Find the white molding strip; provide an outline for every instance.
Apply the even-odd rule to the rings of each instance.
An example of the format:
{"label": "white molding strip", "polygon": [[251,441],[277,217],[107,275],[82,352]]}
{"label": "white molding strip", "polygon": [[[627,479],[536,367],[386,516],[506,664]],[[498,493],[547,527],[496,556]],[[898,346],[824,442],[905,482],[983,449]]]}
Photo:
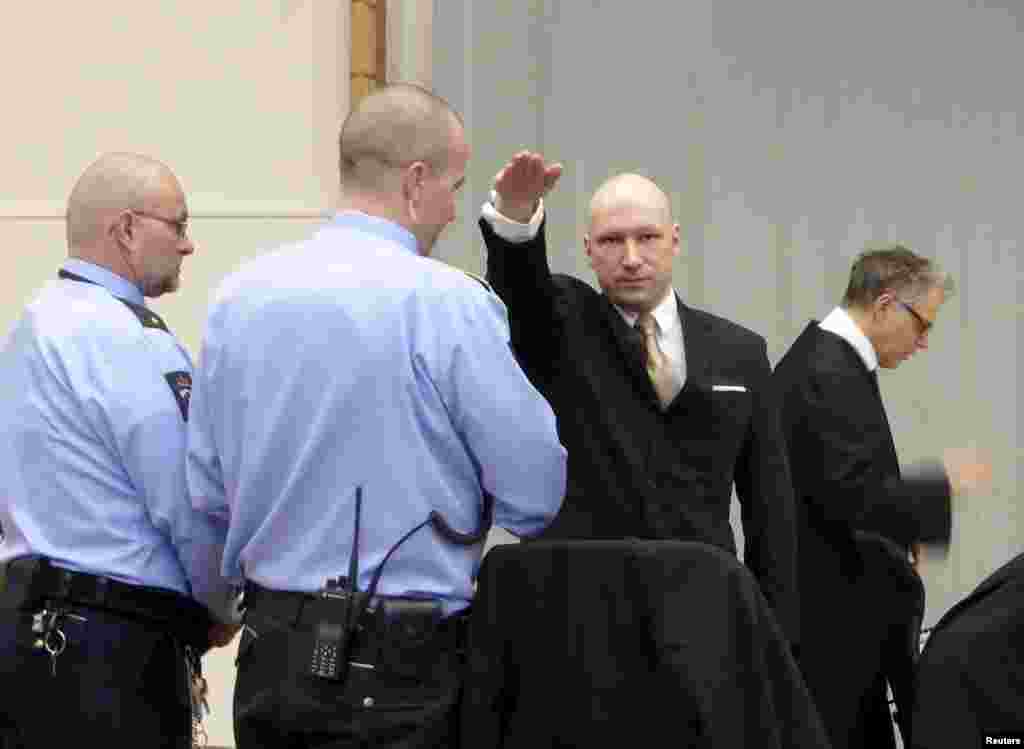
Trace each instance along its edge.
{"label": "white molding strip", "polygon": [[[333,208],[326,207],[327,201],[317,204],[312,201],[264,200],[222,200],[213,196],[193,195],[188,198],[190,219],[227,219],[256,220],[260,219],[305,220],[327,217],[333,213]],[[52,200],[0,200],[0,221],[42,221],[63,220],[65,215],[65,202]]]}
{"label": "white molding strip", "polygon": [[386,7],[386,58],[387,78],[388,82],[402,82],[417,83],[428,88],[432,86],[432,32],[434,0],[388,0]]}

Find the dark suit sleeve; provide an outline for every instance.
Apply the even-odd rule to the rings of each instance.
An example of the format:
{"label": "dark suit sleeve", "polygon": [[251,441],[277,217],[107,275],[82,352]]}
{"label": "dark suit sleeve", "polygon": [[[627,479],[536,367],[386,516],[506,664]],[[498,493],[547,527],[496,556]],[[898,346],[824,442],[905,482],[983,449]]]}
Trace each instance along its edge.
{"label": "dark suit sleeve", "polygon": [[[896,708],[895,721],[905,745],[909,742],[911,713],[913,708],[913,687],[914,661],[910,646],[916,644],[909,641],[908,628],[897,621],[888,629],[886,638],[882,644],[882,662],[887,683],[891,689]],[[916,627],[913,632],[916,636]]]}
{"label": "dark suit sleeve", "polygon": [[761,339],[756,358],[749,366],[752,372],[747,382],[752,392],[753,412],[749,432],[735,472],[736,491],[741,504],[745,547],[744,561],[758,579],[762,591],[774,610],[795,652],[799,643],[799,598],[796,570],[796,537],[794,502],[791,478],[774,392],[771,386],[771,371],[765,344]]}
{"label": "dark suit sleeve", "polygon": [[862,377],[836,372],[816,372],[802,386],[804,433],[812,437],[802,442],[805,447],[791,457],[799,464],[805,497],[825,522],[855,530],[874,531],[906,547],[913,542],[948,542],[951,534],[950,486],[941,466],[920,469],[904,478],[886,473],[886,461],[878,459],[888,448],[890,437],[887,424],[878,421],[879,405],[874,393]]}
{"label": "dark suit sleeve", "polygon": [[975,697],[970,670],[967,665],[970,656],[965,645],[959,652],[944,653],[922,661],[918,669],[914,710],[911,722],[911,746],[915,749],[944,749],[948,747],[980,746],[979,740],[985,730],[995,731],[1005,727],[979,725],[978,717],[988,706],[975,704]]}
{"label": "dark suit sleeve", "polygon": [[556,361],[561,327],[557,309],[557,294],[546,256],[545,220],[534,239],[523,242],[508,242],[497,235],[487,220],[481,219],[479,223],[487,251],[487,279],[509,310],[512,346],[522,366],[531,377],[545,378],[551,373]]}

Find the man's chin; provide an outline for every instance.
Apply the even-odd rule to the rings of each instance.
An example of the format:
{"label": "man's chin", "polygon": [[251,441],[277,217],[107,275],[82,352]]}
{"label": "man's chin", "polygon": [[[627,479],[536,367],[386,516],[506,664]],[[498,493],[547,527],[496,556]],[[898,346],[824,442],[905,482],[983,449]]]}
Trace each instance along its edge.
{"label": "man's chin", "polygon": [[176,292],[180,287],[181,280],[179,272],[173,276],[162,280],[160,283],[149,285],[143,289],[144,296],[148,298],[156,298],[165,294]]}
{"label": "man's chin", "polygon": [[901,357],[883,360],[879,359],[879,367],[883,369],[892,370],[896,369],[904,362],[910,358],[909,354],[908,356]]}
{"label": "man's chin", "polygon": [[653,306],[651,290],[649,288],[631,287],[617,287],[612,293],[608,295],[612,302],[621,307],[629,308],[648,309]]}

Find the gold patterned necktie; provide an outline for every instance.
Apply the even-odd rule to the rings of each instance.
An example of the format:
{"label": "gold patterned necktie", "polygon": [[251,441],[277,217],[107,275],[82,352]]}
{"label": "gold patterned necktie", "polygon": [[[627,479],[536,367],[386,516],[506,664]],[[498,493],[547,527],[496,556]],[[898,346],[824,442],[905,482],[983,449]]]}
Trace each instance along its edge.
{"label": "gold patterned necktie", "polygon": [[646,370],[663,409],[667,408],[674,398],[676,389],[670,361],[658,345],[657,338],[657,322],[650,312],[642,313],[636,323],[641,333],[641,339],[644,353]]}

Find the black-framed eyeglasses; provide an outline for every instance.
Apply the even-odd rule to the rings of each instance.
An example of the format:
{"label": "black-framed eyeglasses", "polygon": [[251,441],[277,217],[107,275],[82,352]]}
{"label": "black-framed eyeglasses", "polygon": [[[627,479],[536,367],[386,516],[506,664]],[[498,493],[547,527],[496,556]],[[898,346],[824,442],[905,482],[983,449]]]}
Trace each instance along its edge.
{"label": "black-framed eyeglasses", "polygon": [[897,303],[909,313],[910,313],[915,320],[919,328],[919,335],[923,337],[929,333],[932,327],[933,323],[928,321],[924,318],[909,304],[896,298]]}
{"label": "black-framed eyeglasses", "polygon": [[179,239],[185,239],[188,232],[188,217],[177,219],[171,219],[158,215],[142,211],[132,210],[133,214],[153,219],[161,222],[172,228]]}

